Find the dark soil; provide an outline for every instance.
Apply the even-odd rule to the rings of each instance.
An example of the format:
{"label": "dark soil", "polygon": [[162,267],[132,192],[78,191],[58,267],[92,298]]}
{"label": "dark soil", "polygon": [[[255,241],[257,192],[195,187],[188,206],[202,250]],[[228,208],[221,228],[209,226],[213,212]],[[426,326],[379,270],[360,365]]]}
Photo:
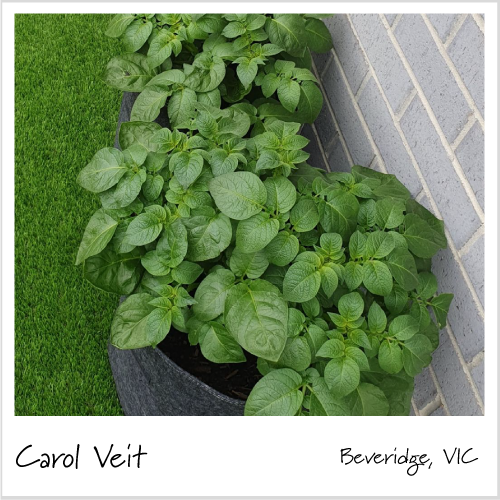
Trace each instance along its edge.
{"label": "dark soil", "polygon": [[172,329],[165,339],[157,347],[163,352],[177,365],[214,389],[226,395],[237,399],[246,400],[250,392],[258,380],[262,377],[256,367],[257,357],[245,352],[247,361],[243,363],[234,363],[218,364],[208,361],[202,354],[198,346],[190,346],[187,334]]}

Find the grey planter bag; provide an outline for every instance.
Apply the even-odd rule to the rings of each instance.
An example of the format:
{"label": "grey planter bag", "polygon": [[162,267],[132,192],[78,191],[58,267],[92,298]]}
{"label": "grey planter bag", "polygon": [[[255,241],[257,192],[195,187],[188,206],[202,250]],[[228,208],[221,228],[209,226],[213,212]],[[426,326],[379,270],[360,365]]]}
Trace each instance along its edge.
{"label": "grey planter bag", "polygon": [[[230,415],[243,416],[244,402],[228,397],[205,384],[175,364],[159,349],[147,348],[132,350],[120,350],[109,344],[108,353],[112,371],[121,405],[126,416],[191,416],[212,415],[217,416]],[[129,121],[132,107],[138,94],[132,93],[124,93],[120,111],[115,142],[115,147],[119,148],[118,131],[122,122]],[[156,121],[165,128],[169,124],[166,114],[161,114]]]}

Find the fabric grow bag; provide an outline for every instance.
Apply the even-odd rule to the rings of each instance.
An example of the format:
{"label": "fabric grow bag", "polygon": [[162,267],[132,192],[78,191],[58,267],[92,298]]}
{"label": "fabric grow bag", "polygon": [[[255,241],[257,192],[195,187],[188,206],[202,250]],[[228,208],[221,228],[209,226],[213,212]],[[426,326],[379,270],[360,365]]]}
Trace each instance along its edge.
{"label": "fabric grow bag", "polygon": [[[146,348],[134,350],[121,350],[109,344],[108,353],[112,371],[121,405],[126,416],[193,416],[210,415],[221,416],[225,415],[242,416],[245,402],[226,396],[207,385],[172,362],[160,349]],[[139,93],[124,93],[121,106],[114,146],[119,149],[118,133],[121,123],[130,120],[131,109]],[[155,121],[163,127],[168,126],[168,119],[164,111]]]}

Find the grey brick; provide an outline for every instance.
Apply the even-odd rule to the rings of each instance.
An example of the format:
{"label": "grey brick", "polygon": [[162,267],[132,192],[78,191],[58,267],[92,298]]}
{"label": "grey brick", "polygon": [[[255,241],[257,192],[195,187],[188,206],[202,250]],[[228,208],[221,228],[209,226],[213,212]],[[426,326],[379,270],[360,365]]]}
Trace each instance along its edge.
{"label": "grey brick", "polygon": [[463,186],[455,171],[429,118],[419,98],[415,97],[400,122],[403,131],[422,173],[426,180],[432,195],[456,244],[459,248],[470,238],[480,225],[480,221],[477,214],[472,206]]}
{"label": "grey brick", "polygon": [[396,175],[401,182],[408,188],[414,197],[421,191],[422,187],[420,180],[402,141],[401,137],[394,125],[394,123],[381,94],[373,78],[372,77],[366,86],[358,102],[363,115],[381,155],[388,172]]}
{"label": "grey brick", "polygon": [[484,181],[484,135],[478,122],[476,122],[459,145],[455,152],[457,158],[460,163],[465,174],[471,186],[480,205],[484,209],[484,192],[485,188]]}
{"label": "grey brick", "polygon": [[362,128],[361,123],[340,72],[338,65],[334,62],[329,67],[327,72],[323,77],[323,83],[327,96],[331,103],[333,112],[336,118],[354,162],[361,165],[366,166],[370,163],[374,155],[371,145]]}
{"label": "grey brick", "polygon": [[482,115],[484,116],[484,36],[476,23],[472,17],[468,16],[464,23],[453,40],[448,48],[448,53],[459,73],[465,85],[468,89]]}
{"label": "grey brick", "polygon": [[373,14],[367,15],[351,15],[352,20],[360,39],[392,108],[396,113],[406,97],[413,87],[410,78],[405,69],[401,60],[389,38],[388,34],[378,15]]}
{"label": "grey brick", "polygon": [[309,139],[310,141],[308,145],[303,149],[310,154],[310,156],[307,163],[314,167],[324,169],[325,171],[326,167],[318,142],[311,125],[307,124],[302,128],[301,135]]}
{"label": "grey brick", "polygon": [[462,257],[462,261],[481,303],[484,308],[484,283],[485,279],[484,262],[484,254],[485,250],[484,241],[484,234],[475,242],[466,255]]}
{"label": "grey brick", "polygon": [[[325,101],[319,114],[314,123],[316,130],[321,141],[325,149],[332,142],[333,138],[337,136],[338,132],[334,123],[333,118],[329,109]],[[326,102],[327,97],[324,95],[324,99]]]}
{"label": "grey brick", "polygon": [[481,361],[481,363],[470,370],[471,375],[475,383],[479,393],[484,404],[485,397],[484,399],[484,386],[485,382],[484,378],[484,361]]}
{"label": "grey brick", "polygon": [[319,53],[321,54],[313,53],[312,56],[313,60],[319,75],[321,77],[328,65],[331,64],[331,60],[333,59],[333,55],[331,51],[326,52],[328,53]]}
{"label": "grey brick", "polygon": [[457,18],[457,14],[428,14],[427,16],[436,30],[441,40],[445,42],[449,35]]}
{"label": "grey brick", "polygon": [[423,409],[426,405],[435,399],[437,395],[437,390],[434,383],[428,368],[425,368],[420,374],[416,376],[414,381],[415,385],[415,388],[413,396],[416,405],[419,410]]}
{"label": "grey brick", "polygon": [[453,141],[465,124],[470,113],[470,109],[463,95],[445,61],[438,51],[430,33],[421,16],[422,15],[404,15],[395,30],[395,34],[401,47],[411,66],[433,110],[439,124],[449,142]]}
{"label": "grey brick", "polygon": [[339,171],[350,172],[352,166],[349,161],[346,155],[342,144],[338,136],[332,143],[326,152],[329,165],[331,171]]}
{"label": "grey brick", "polygon": [[391,24],[391,27],[394,21],[397,16],[397,14],[385,14],[386,19],[390,26]]}
{"label": "grey brick", "polygon": [[451,415],[469,416],[480,415],[482,414],[481,410],[477,403],[474,394],[456,353],[453,348],[448,333],[442,329],[440,339],[440,345],[433,355],[432,365],[435,372]]}
{"label": "grey brick", "polygon": [[443,406],[439,406],[431,415],[428,416],[446,416]]}
{"label": "grey brick", "polygon": [[328,27],[332,35],[334,49],[343,68],[350,86],[355,95],[369,68],[363,53],[358,41],[353,32],[350,24],[345,14],[339,14],[329,18],[325,19],[325,23]]}
{"label": "grey brick", "polygon": [[448,322],[456,338],[466,362],[470,362],[476,354],[484,349],[484,323],[473,300],[471,292],[466,283],[459,267],[449,248],[439,252],[433,259],[432,271],[436,276],[439,284],[438,293],[453,293],[454,297],[450,307],[448,318]]}

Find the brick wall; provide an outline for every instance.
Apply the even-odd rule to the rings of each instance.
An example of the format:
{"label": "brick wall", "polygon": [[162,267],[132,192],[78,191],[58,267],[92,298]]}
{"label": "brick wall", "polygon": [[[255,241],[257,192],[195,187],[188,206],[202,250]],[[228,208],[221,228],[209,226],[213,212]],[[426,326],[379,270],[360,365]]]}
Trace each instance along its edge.
{"label": "brick wall", "polygon": [[347,170],[355,163],[396,175],[408,188],[417,200],[445,221],[449,247],[435,257],[433,267],[442,291],[456,294],[448,316],[449,326],[441,332],[440,345],[434,355],[432,364],[417,379],[413,402],[415,416],[484,415],[484,82],[484,17],[480,14],[461,15],[445,14],[414,15],[386,14],[382,15],[337,15],[325,20],[333,36],[334,48],[330,53],[314,56],[314,70],[320,80],[325,102],[322,112],[313,126],[305,126],[301,133],[311,139],[309,147],[311,165],[334,171]]}

